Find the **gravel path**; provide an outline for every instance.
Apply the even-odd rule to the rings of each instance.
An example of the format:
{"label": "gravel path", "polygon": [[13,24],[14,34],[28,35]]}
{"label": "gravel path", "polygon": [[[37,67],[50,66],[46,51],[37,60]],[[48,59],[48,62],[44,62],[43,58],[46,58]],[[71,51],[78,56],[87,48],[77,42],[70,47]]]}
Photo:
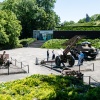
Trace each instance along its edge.
{"label": "gravel path", "polygon": [[[22,61],[25,65],[29,65],[29,73],[19,74],[2,75],[0,75],[0,82],[4,82],[11,81],[18,79],[20,79],[24,78],[33,74],[44,74],[48,75],[49,74],[54,74],[58,75],[62,74],[58,71],[54,70],[50,68],[39,65],[35,65],[36,60],[36,56],[37,57],[39,61],[38,62],[44,59],[46,59],[46,53],[47,49],[35,48],[18,48],[20,49],[16,49],[6,50],[6,54],[7,52],[10,56],[11,57],[14,59],[16,59],[16,60],[21,62]],[[94,71],[83,71],[85,77],[86,76],[90,76],[94,79],[100,82],[100,60],[95,60],[97,61],[90,61],[84,62],[84,63],[83,67],[89,69],[87,68],[91,68],[91,70],[93,65],[92,65],[94,62]],[[59,54],[57,53],[61,50],[55,49],[54,51],[56,56]],[[52,49],[49,49],[50,55],[50,60],[52,56]],[[72,68],[76,68],[79,69],[77,68],[79,67],[75,66]],[[4,51],[0,51],[1,54]],[[75,63],[76,66],[77,62],[77,60]],[[98,59],[100,56],[99,54]],[[27,70],[27,68],[24,69]],[[1,68],[0,70],[2,70]],[[88,80],[87,78],[86,80]]]}

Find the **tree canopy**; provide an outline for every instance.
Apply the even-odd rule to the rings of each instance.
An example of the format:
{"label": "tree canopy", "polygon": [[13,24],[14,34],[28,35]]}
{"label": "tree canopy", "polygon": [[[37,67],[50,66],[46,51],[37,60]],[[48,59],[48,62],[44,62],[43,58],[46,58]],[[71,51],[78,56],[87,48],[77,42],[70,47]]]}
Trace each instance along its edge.
{"label": "tree canopy", "polygon": [[[92,16],[89,16],[89,18],[90,20],[88,22],[86,22],[86,18],[83,18],[83,19],[79,19],[79,21],[76,23],[74,21],[69,21],[70,22],[66,21],[62,23],[60,26],[60,17],[56,14],[56,12],[55,13],[53,9],[54,9],[54,3],[56,2],[56,0],[5,0],[2,5],[2,10],[9,10],[9,11],[12,11],[13,13],[15,13],[16,16],[16,15],[19,21],[21,21],[21,25],[22,25],[22,31],[21,31],[21,35],[20,38],[27,38],[27,37],[32,37],[33,36],[33,30],[54,30],[54,29],[58,29],[57,27],[59,27],[59,30],[83,30],[84,31],[84,30],[100,30],[99,28],[99,25],[100,25],[100,14],[96,14]],[[98,27],[88,27],[88,26],[98,26]],[[76,27],[76,26],[79,26],[79,27]],[[80,26],[83,26],[83,27],[80,27]],[[87,27],[84,27],[84,26],[87,26]],[[67,19],[66,19],[67,20]],[[74,26],[75,26],[75,27]]]}
{"label": "tree canopy", "polygon": [[86,18],[81,19],[76,23],[73,21],[68,21],[70,22],[66,21],[61,24],[62,25],[58,27],[60,31],[61,30],[72,30],[70,31],[74,30],[73,31],[79,30],[77,31],[100,31],[100,14],[96,14],[90,17],[88,15],[86,16],[90,18],[88,20],[87,22]]}
{"label": "tree canopy", "polygon": [[5,46],[4,45],[11,47],[14,47],[19,44],[18,39],[19,41],[18,37],[19,39],[20,33],[22,28],[20,24],[20,21],[17,20],[16,16],[13,12],[5,10],[0,10],[0,45],[3,46],[1,45]]}
{"label": "tree canopy", "polygon": [[6,9],[11,11],[15,13],[18,19],[19,20],[21,21],[22,29],[21,38],[23,38],[32,37],[33,31],[34,30],[50,30],[57,26],[58,23],[59,25],[60,20],[59,16],[53,11],[55,0],[6,0],[3,5],[3,8],[1,9],[5,10]]}

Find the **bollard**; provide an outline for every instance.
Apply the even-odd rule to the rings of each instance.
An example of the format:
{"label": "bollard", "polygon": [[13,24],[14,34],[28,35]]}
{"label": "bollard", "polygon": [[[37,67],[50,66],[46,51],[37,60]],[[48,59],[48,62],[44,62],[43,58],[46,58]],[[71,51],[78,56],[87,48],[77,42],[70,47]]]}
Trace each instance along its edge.
{"label": "bollard", "polygon": [[17,60],[15,58],[15,65],[16,67],[16,62]]}
{"label": "bollard", "polygon": [[36,56],[36,59],[35,64],[38,65],[38,58]]}
{"label": "bollard", "polygon": [[94,70],[94,62],[93,64],[93,72]]}
{"label": "bollard", "polygon": [[89,86],[91,81],[91,76],[89,76]]}
{"label": "bollard", "polygon": [[9,74],[9,68],[10,66],[8,64],[8,76]]}
{"label": "bollard", "polygon": [[79,66],[79,73],[80,71],[80,64]]}
{"label": "bollard", "polygon": [[29,65],[27,65],[28,67],[28,74],[29,72]]}
{"label": "bollard", "polygon": [[12,61],[12,56],[11,58],[11,63]]}
{"label": "bollard", "polygon": [[51,64],[51,70],[53,66],[52,65],[52,61]]}
{"label": "bollard", "polygon": [[22,61],[21,63],[21,69],[22,67]]}

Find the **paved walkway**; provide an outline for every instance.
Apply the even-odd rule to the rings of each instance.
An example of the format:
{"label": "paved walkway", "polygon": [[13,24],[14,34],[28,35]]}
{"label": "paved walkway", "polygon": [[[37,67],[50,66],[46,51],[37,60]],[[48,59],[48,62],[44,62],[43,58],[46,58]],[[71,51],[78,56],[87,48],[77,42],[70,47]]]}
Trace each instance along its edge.
{"label": "paved walkway", "polygon": [[[46,53],[47,49],[33,48],[20,48],[18,49],[6,50],[6,54],[7,52],[11,58],[12,57],[14,59],[15,59],[20,62],[23,62],[24,65],[29,65],[29,73],[19,74],[2,75],[0,75],[0,82],[13,81],[11,80],[21,79],[25,77],[29,76],[33,74],[52,74],[50,73],[55,74],[61,74],[58,72],[53,70],[39,65],[35,65],[36,57],[40,60],[38,61],[44,60],[42,59],[46,59]],[[52,49],[49,50],[50,54],[50,59],[52,56]],[[57,54],[57,50],[55,50],[56,56]],[[23,68],[27,71],[27,67]],[[3,52],[4,51],[0,51],[1,55]],[[0,70],[2,70],[1,68]]]}
{"label": "paved walkway", "polygon": [[[33,48],[20,48],[18,49],[6,50],[6,54],[7,52],[10,56],[11,57],[14,59],[16,59],[16,60],[21,62],[22,61],[25,65],[29,65],[29,73],[19,74],[2,75],[0,75],[0,82],[12,81],[17,79],[21,79],[34,74],[46,74],[46,75],[50,74],[54,74],[58,75],[62,74],[60,72],[47,67],[42,66],[38,65],[35,65],[36,60],[36,56],[39,60],[40,61],[44,59],[46,59],[46,53],[47,49]],[[89,69],[92,68],[92,63],[94,63],[94,71],[85,71],[83,72],[86,77],[87,75],[92,77],[96,80],[100,82],[100,60],[96,60],[98,61],[92,61],[84,62],[84,65],[82,66],[89,67]],[[57,56],[59,51],[60,51],[59,49],[55,49],[54,51],[56,56]],[[50,55],[50,60],[52,56],[52,49],[49,49]],[[72,68],[78,68],[78,66],[75,66]],[[27,71],[27,67],[23,68]],[[4,51],[0,51],[1,54]],[[75,63],[75,65],[77,64],[77,60]],[[98,56],[99,58],[100,56],[100,55]]]}

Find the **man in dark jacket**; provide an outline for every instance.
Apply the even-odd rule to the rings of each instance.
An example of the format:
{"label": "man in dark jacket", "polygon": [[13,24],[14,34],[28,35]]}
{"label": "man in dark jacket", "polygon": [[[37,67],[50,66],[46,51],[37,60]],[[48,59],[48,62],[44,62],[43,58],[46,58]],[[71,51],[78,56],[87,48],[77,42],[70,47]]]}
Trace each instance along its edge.
{"label": "man in dark jacket", "polygon": [[47,50],[47,62],[49,58],[49,50]]}

